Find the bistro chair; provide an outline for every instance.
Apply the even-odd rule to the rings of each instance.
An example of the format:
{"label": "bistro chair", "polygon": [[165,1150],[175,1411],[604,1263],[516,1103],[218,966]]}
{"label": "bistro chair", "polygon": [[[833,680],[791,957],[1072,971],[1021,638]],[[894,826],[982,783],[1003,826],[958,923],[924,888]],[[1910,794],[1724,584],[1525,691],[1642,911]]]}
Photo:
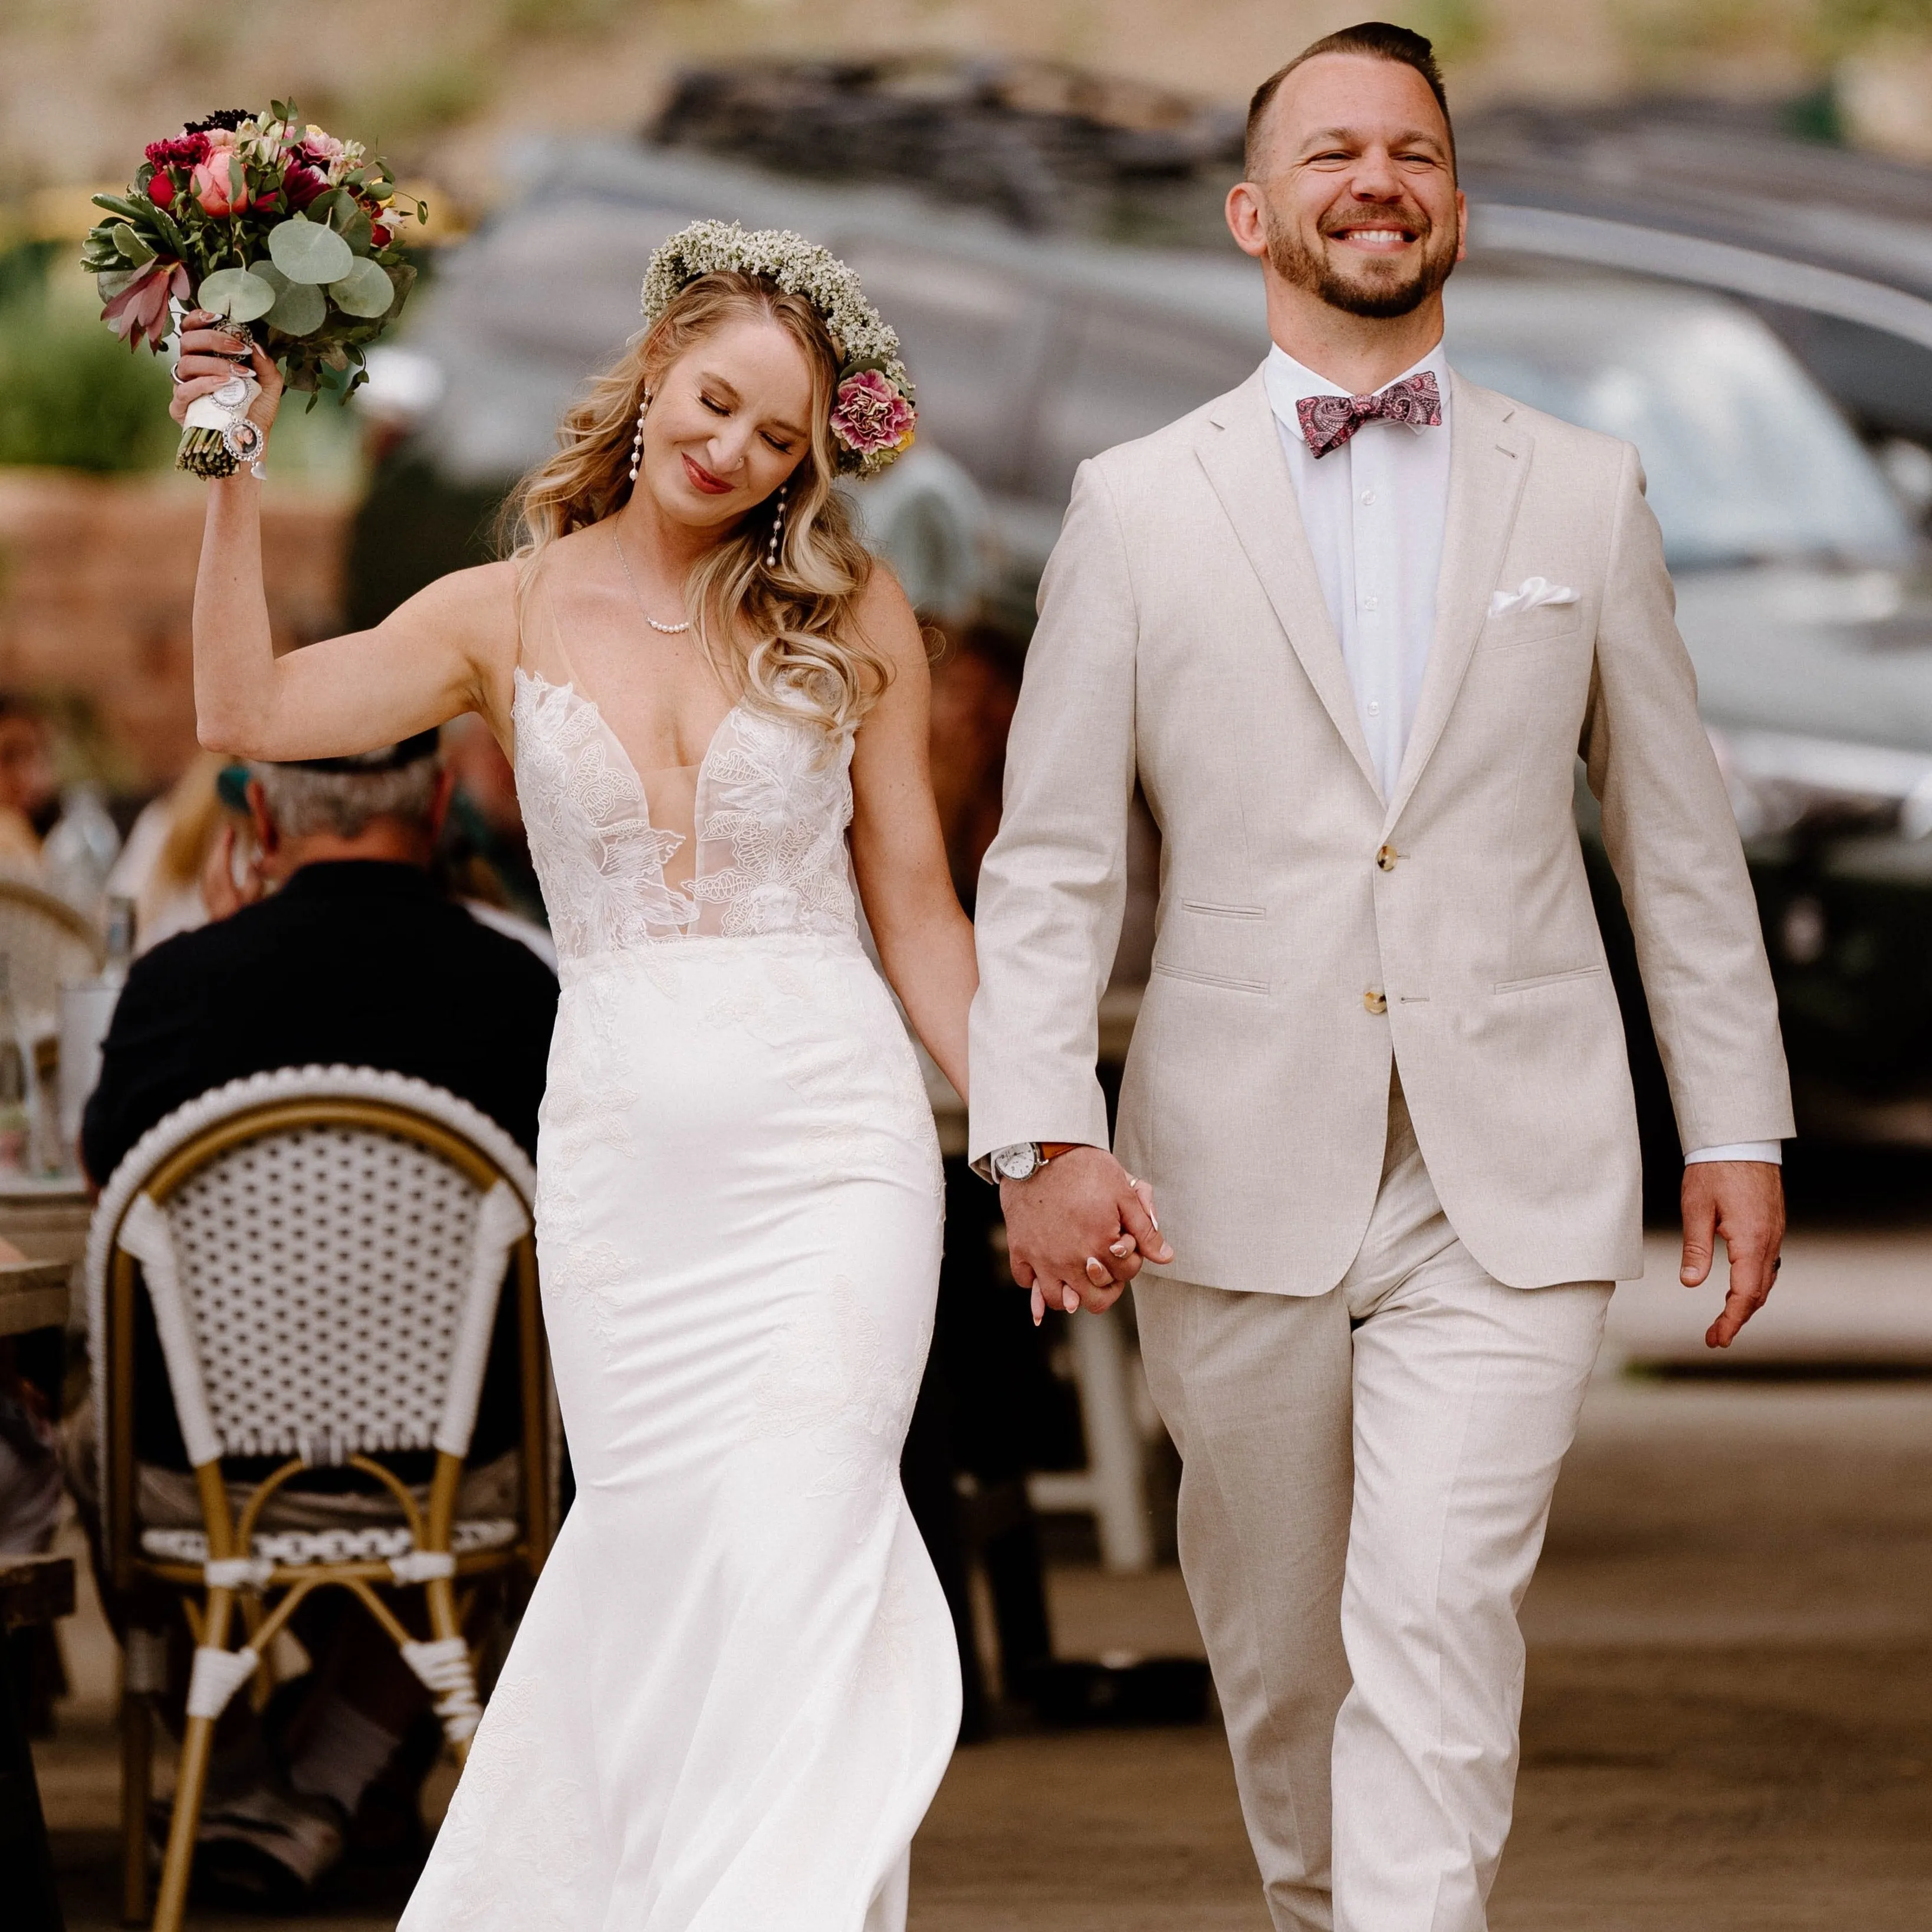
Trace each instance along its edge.
{"label": "bistro chair", "polygon": [[104,938],[92,920],[64,900],[35,885],[0,874],[0,955],[8,961],[10,994],[22,1019],[50,1026],[58,1011],[59,987],[66,981],[91,980],[101,972],[106,958]]}
{"label": "bistro chair", "polygon": [[[179,1932],[216,1720],[251,1679],[266,1694],[263,1658],[300,1604],[319,1588],[345,1588],[363,1604],[428,1690],[459,1762],[481,1714],[458,1586],[489,1573],[540,1569],[554,1518],[546,1456],[549,1408],[531,1217],[534,1170],[506,1132],[468,1103],[437,1087],[388,1072],[338,1066],[286,1070],[230,1082],[177,1109],[146,1135],[116,1170],[92,1220],[86,1268],[102,1481],[103,1541],[116,1586],[178,1600],[196,1643],[154,1926]],[[458,1492],[506,1277],[516,1297],[522,1408],[520,1519],[458,1517]],[[134,1402],[136,1294],[146,1292],[203,1516],[200,1529],[148,1526],[137,1520]],[[165,1637],[132,1630],[124,1669],[123,1820],[127,1916],[136,1923],[146,1912],[149,1702]],[[322,1466],[353,1470],[394,1504],[393,1521],[314,1531],[274,1528],[268,1507],[290,1479]],[[433,1449],[436,1456],[425,1500],[376,1457]],[[285,1458],[252,1486],[224,1470],[227,1458]],[[424,1636],[378,1592],[421,1592]]]}

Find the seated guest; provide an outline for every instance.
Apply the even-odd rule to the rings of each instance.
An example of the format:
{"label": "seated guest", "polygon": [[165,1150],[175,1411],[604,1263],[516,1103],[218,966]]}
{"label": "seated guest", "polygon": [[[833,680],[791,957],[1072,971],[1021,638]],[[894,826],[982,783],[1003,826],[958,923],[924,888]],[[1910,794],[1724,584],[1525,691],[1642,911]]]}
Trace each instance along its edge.
{"label": "seated guest", "polygon": [[[142,1133],[174,1108],[216,1084],[268,1068],[332,1064],[374,1066],[420,1077],[466,1098],[532,1151],[556,994],[555,978],[526,946],[484,926],[438,892],[429,873],[448,801],[449,786],[430,733],[365,758],[254,767],[248,790],[259,853],[210,926],[182,934],[142,956],[128,978],[104,1046],[101,1076],[85,1114],[81,1150],[89,1173],[102,1184]],[[214,892],[232,848],[232,827],[218,844]]]}
{"label": "seated guest", "polygon": [[[135,962],[116,1008],[80,1143],[88,1172],[104,1184],[142,1135],[174,1109],[213,1087],[261,1071],[316,1064],[373,1066],[422,1078],[469,1100],[532,1152],[558,989],[554,975],[526,946],[484,925],[441,893],[430,873],[451,789],[433,732],[363,758],[253,766],[248,790],[256,854],[236,878],[233,826],[221,836],[202,887],[214,922],[170,939]],[[386,1798],[404,1838],[414,1835],[413,1792],[391,1762],[425,1702],[422,1690],[364,1613],[340,1592],[310,1598],[293,1628],[315,1664],[300,1696],[278,1694],[265,1728],[238,1697],[225,1718],[196,1858],[197,1884],[220,1895],[285,1908],[301,1904],[343,1853],[352,1826],[366,1840],[370,1806]],[[135,1431],[142,1521],[199,1526],[202,1518],[146,1301],[136,1336]],[[500,1516],[514,1510],[519,1407],[508,1298],[479,1410],[460,1514]],[[316,1529],[368,1522],[373,1498],[333,1472],[316,1472],[263,1525]],[[98,1492],[92,1418],[83,1412],[69,1428],[69,1478],[86,1516]],[[410,1457],[390,1459],[406,1481],[427,1479]],[[269,1459],[232,1473],[255,1479],[274,1465]]]}

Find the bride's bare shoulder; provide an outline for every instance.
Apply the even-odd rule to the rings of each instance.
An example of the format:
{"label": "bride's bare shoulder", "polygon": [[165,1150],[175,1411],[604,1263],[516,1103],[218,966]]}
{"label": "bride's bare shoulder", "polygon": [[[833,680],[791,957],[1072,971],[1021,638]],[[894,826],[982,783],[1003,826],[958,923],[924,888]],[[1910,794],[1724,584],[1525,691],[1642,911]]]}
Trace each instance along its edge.
{"label": "bride's bare shoulder", "polygon": [[928,657],[922,632],[910,601],[894,572],[883,560],[875,559],[867,582],[854,601],[852,614],[857,628],[873,647],[884,653],[896,664],[914,662],[923,667]]}

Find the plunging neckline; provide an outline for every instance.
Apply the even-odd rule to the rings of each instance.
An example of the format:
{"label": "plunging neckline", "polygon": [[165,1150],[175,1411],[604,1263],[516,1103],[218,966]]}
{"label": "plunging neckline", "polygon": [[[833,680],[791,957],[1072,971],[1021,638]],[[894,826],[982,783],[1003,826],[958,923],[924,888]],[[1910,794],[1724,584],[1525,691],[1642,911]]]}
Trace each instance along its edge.
{"label": "plunging neckline", "polygon": [[[519,664],[514,668],[513,677],[550,691],[562,692],[590,712],[604,736],[622,761],[622,771],[634,788],[642,808],[645,826],[653,831],[667,831],[652,821],[649,791],[642,774],[620,736],[617,734],[597,700],[568,679],[559,684]],[[719,720],[695,766],[670,766],[664,770],[694,770],[692,841],[694,845],[701,836],[697,807],[714,754],[727,725],[734,720],[744,704],[742,699],[734,703]]]}

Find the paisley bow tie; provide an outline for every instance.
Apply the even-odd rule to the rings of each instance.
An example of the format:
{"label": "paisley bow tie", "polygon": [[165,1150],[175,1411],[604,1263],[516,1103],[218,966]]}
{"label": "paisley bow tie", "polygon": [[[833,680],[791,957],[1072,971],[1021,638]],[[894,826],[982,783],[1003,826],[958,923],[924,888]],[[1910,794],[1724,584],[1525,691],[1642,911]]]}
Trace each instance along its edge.
{"label": "paisley bow tie", "polygon": [[1346,396],[1325,394],[1300,398],[1296,406],[1302,433],[1317,459],[1348,442],[1363,423],[1376,418],[1416,426],[1440,426],[1442,420],[1441,399],[1434,374],[1425,370],[1396,382],[1376,394]]}

